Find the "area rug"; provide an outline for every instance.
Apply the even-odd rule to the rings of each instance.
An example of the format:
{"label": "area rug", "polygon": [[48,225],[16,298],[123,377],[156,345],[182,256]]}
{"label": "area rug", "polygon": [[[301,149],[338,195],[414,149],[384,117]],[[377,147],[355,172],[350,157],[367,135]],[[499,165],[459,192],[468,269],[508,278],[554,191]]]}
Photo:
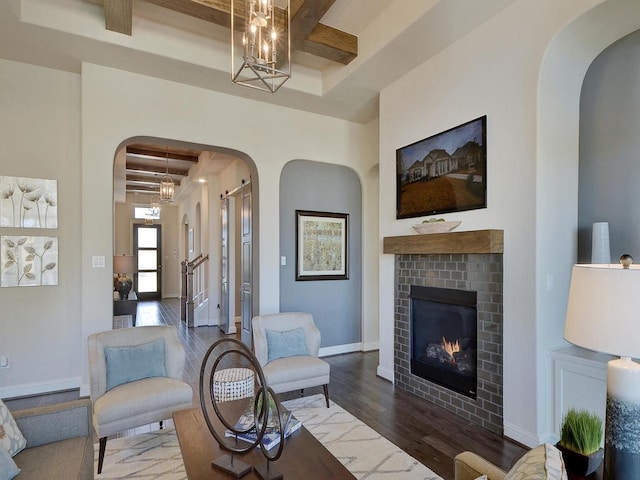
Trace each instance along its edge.
{"label": "area rug", "polygon": [[[283,402],[285,406],[295,414],[309,431],[359,480],[388,480],[401,478],[405,480],[442,480],[440,477],[332,401],[331,406],[327,410],[323,394]],[[99,480],[116,480],[125,479],[148,480],[186,480],[186,475],[175,430],[167,429],[108,441],[102,474],[94,476]],[[97,470],[97,444],[96,446],[96,472]]]}

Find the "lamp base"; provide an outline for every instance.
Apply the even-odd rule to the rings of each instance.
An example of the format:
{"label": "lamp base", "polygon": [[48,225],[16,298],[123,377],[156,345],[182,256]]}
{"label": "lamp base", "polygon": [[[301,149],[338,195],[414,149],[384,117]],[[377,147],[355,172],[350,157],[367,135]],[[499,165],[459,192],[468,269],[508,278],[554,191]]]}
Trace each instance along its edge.
{"label": "lamp base", "polygon": [[118,276],[116,283],[116,288],[119,294],[121,300],[127,300],[130,292],[132,288],[132,281],[129,277],[125,276]]}
{"label": "lamp base", "polygon": [[607,371],[607,401],[605,431],[604,480],[640,480],[640,364],[633,362],[629,357],[609,361]]}

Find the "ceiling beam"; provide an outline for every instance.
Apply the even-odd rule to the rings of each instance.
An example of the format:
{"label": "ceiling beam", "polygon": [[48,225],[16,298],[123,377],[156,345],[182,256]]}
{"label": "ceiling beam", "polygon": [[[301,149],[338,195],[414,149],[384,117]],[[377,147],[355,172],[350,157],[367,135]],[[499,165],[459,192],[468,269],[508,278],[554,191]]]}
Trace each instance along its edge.
{"label": "ceiling beam", "polygon": [[155,160],[179,160],[194,163],[198,163],[199,158],[198,154],[191,154],[173,150],[168,150],[164,147],[159,147],[153,148],[151,147],[127,146],[126,153],[128,157],[132,157]]}
{"label": "ceiling beam", "polygon": [[347,65],[357,57],[358,53],[358,37],[325,25],[318,23],[308,36],[304,40],[302,44],[299,48],[300,51],[334,61],[342,64]]}
{"label": "ceiling beam", "polygon": [[127,176],[130,175],[146,175],[147,177],[160,176],[167,174],[173,178],[176,177],[186,177],[188,174],[188,169],[166,168],[166,166],[151,166],[147,164],[136,164],[129,162],[127,162],[125,171]]}
{"label": "ceiling beam", "polygon": [[296,5],[291,7],[293,14],[291,21],[291,51],[295,51],[299,49],[307,37],[317,25],[328,10],[334,4],[335,0],[308,0],[300,2],[296,2]]}
{"label": "ceiling beam", "polygon": [[132,17],[133,11],[132,6],[133,0],[104,0],[104,4],[105,26],[107,30],[113,31],[128,35],[132,35]]}
{"label": "ceiling beam", "polygon": [[[320,19],[336,0],[292,0],[291,8],[294,15],[292,19],[292,51],[298,50],[340,63],[347,64],[357,57],[357,37],[346,32],[318,23]],[[226,27],[230,27],[230,14],[231,0],[146,0],[149,2],[168,9]],[[105,10],[105,22],[108,29],[131,35],[131,0],[104,0]],[[276,8],[276,20],[284,31],[286,12],[282,9]],[[242,6],[242,10],[234,13],[239,18],[234,23],[241,27],[243,23],[243,2],[238,3]],[[125,28],[128,20],[128,34]]]}

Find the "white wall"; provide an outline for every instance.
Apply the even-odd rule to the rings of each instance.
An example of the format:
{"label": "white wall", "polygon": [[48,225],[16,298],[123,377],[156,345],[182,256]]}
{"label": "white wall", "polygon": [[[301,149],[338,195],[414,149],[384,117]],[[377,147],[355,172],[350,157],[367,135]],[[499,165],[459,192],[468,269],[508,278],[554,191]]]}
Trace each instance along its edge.
{"label": "white wall", "polygon": [[[109,296],[104,294],[104,286],[110,281],[104,273],[91,268],[91,255],[106,255],[112,251],[111,223],[96,219],[112,218],[110,201],[112,185],[108,182],[95,186],[87,182],[92,178],[110,178],[114,152],[121,141],[134,136],[147,136],[178,139],[199,144],[221,146],[243,152],[254,161],[258,172],[260,186],[258,196],[260,240],[259,313],[277,312],[278,308],[279,239],[268,232],[278,231],[278,187],[281,167],[293,158],[307,158],[323,162],[350,165],[363,177],[363,166],[370,168],[376,159],[366,155],[376,140],[371,128],[340,120],[240,99],[206,90],[90,64],[82,64],[82,140],[83,208],[82,229],[83,261],[82,272],[87,281],[83,283],[83,339],[91,333],[110,328]],[[82,376],[86,383],[86,368]]]}
{"label": "white wall", "polygon": [[[77,75],[0,59],[0,175],[52,179],[58,181],[58,228],[54,230],[1,228],[0,235],[22,235],[57,236],[59,244],[58,270],[58,286],[0,288],[0,355],[8,355],[10,364],[10,369],[0,369],[0,398],[32,394],[43,389],[54,390],[79,387],[82,358],[81,318],[80,313],[82,277],[79,272],[82,260],[80,230],[78,226],[82,204],[80,180],[80,79]],[[106,260],[112,256],[108,253],[104,253]]]}
{"label": "white wall", "polygon": [[[558,169],[559,157],[546,157],[557,148],[557,138],[549,138],[545,143],[545,156],[541,158],[537,124],[540,98],[551,95],[556,102],[554,110],[544,110],[544,121],[554,122],[556,135],[577,139],[577,122],[559,125],[554,121],[566,104],[570,113],[579,95],[580,86],[574,79],[581,79],[593,53],[581,51],[580,47],[570,53],[573,60],[553,63],[549,92],[538,93],[542,64],[555,56],[568,55],[565,42],[557,53],[546,51],[556,35],[577,17],[600,2],[540,0],[536,2],[520,1],[381,92],[380,121],[380,236],[410,234],[415,219],[395,221],[395,149],[485,114],[488,118],[487,209],[446,215],[448,219],[462,220],[462,230],[496,228],[505,230],[504,281],[504,434],[529,445],[538,444],[546,435],[549,395],[549,372],[545,353],[548,348],[564,343],[562,332],[569,268],[575,254],[575,238],[577,190],[574,182],[578,167],[569,160]],[[393,378],[393,255],[383,255],[380,262],[380,374]],[[569,100],[558,100],[556,78],[571,78]],[[593,36],[603,29],[591,25],[584,28]],[[547,296],[537,294],[541,286],[547,291],[547,274],[551,275]],[[621,2],[607,2],[606,10],[620,8]],[[523,34],[522,19],[526,19],[527,35]],[[571,147],[577,156],[576,141]]]}

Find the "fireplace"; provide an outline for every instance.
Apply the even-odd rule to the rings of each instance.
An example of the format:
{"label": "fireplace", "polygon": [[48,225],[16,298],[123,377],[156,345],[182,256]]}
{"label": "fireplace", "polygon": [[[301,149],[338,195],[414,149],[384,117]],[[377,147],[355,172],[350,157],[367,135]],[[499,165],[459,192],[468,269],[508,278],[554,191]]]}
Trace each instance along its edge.
{"label": "fireplace", "polygon": [[[394,379],[396,386],[445,408],[471,422],[499,434],[503,433],[503,374],[502,343],[503,339],[502,296],[503,257],[501,253],[443,254],[419,254],[412,252],[407,254],[395,253],[395,276],[396,280],[395,299],[394,356]],[[411,320],[412,306],[411,291],[414,286],[477,292],[476,340],[477,345],[475,395],[458,392],[464,388],[444,387],[438,379],[426,380],[412,366],[411,352],[416,349],[412,346]],[[421,235],[420,237],[432,237],[432,235]],[[451,241],[445,247],[450,248]]]}
{"label": "fireplace", "polygon": [[411,373],[419,377],[437,384],[476,400],[477,368],[477,295],[475,291],[428,287],[412,285],[410,289],[411,329]]}

